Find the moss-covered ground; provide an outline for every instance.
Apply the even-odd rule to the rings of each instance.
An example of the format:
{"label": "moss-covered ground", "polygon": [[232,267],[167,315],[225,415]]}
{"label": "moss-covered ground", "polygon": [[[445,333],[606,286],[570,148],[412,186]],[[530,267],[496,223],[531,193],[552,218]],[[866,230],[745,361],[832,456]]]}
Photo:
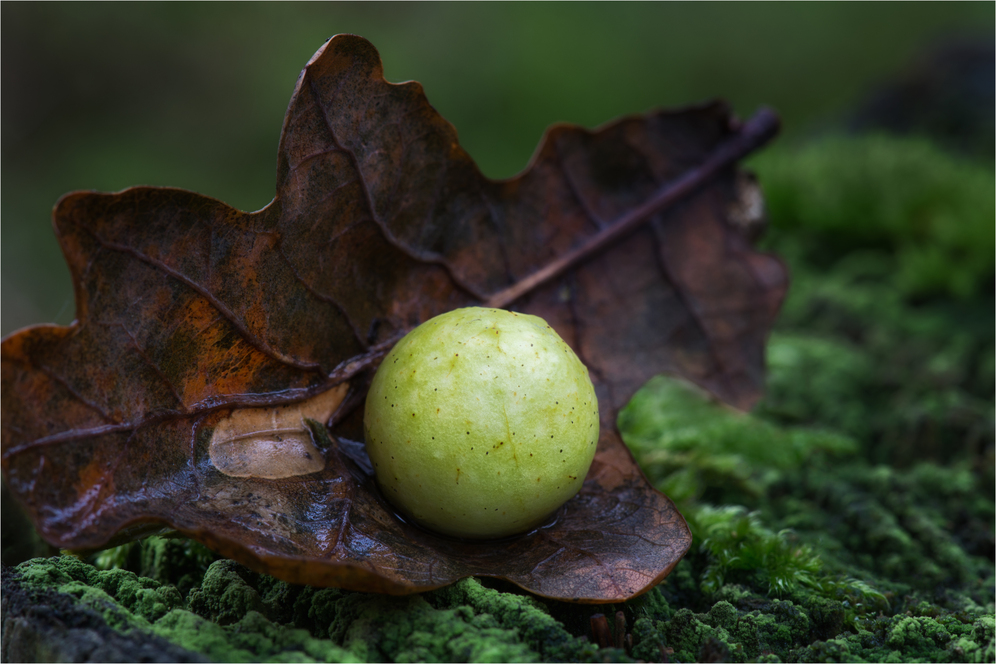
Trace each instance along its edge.
{"label": "moss-covered ground", "polygon": [[[644,388],[620,417],[625,439],[651,480],[677,502],[696,537],[691,551],[661,586],[624,605],[592,607],[537,600],[496,581],[467,579],[445,589],[407,598],[291,586],[248,570],[184,539],[153,538],[82,560],[69,555],[30,560],[4,573],[21,587],[70,594],[120,632],[159,637],[204,658],[220,661],[795,661],[996,662],[994,611],[994,183],[992,166],[952,156],[921,140],[873,137],[824,139],[797,150],[775,150],[752,163],[765,189],[771,224],[763,245],[784,257],[792,272],[792,289],[769,345],[767,396],[752,414],[735,413],[684,382],[660,376]],[[627,618],[628,648],[599,648],[591,639],[590,618],[599,611],[613,623],[617,610]]]}

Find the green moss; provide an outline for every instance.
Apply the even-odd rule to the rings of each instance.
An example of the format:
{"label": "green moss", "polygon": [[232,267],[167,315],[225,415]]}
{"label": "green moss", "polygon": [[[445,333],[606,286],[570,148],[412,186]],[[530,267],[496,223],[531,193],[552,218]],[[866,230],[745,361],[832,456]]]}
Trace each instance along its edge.
{"label": "green moss", "polygon": [[[979,593],[968,585],[992,576],[991,561],[986,554],[987,535],[991,536],[992,504],[982,497],[978,480],[964,469],[917,466],[907,471],[852,463],[838,469],[808,468],[792,484],[781,487],[797,497],[807,499],[817,508],[809,512],[806,520],[795,519],[797,532],[812,528],[812,534],[833,545],[823,556],[833,570],[874,580],[899,594],[914,588],[928,590],[939,584],[963,584],[971,596]],[[783,502],[769,505],[768,514],[776,521],[787,516]],[[937,485],[938,474],[948,478],[943,487]]]}
{"label": "green moss", "polygon": [[[656,378],[641,391],[619,419],[625,439],[648,476],[677,503],[696,536],[693,548],[661,589],[669,602],[706,614],[717,600],[727,600],[745,616],[757,610],[759,658],[874,661],[891,656],[884,644],[890,638],[913,657],[964,659],[987,648],[984,637],[951,649],[967,632],[956,625],[971,624],[993,613],[994,439],[992,169],[957,161],[919,142],[874,138],[825,140],[798,152],[773,153],[756,162],[769,199],[772,228],[766,243],[789,261],[794,283],[768,348],[768,384],[765,398],[751,416],[729,411],[698,390],[671,378]],[[948,645],[917,640],[896,622],[902,616],[935,620],[951,638]],[[785,609],[770,600],[785,598],[810,621],[807,635],[790,637],[768,616]],[[926,270],[923,256],[932,251],[944,258],[941,272]],[[934,613],[920,616],[912,609],[925,601]]]}
{"label": "green moss", "polygon": [[[147,631],[218,661],[584,661],[603,658],[597,647],[570,633],[534,598],[487,588],[474,579],[466,579],[450,587],[426,595],[401,598],[290,585],[253,572],[233,561],[219,560],[209,566],[200,585],[190,590],[185,601],[176,588],[122,569],[100,570],[73,556],[31,560],[16,569],[24,584],[49,588],[72,595],[98,611],[115,629]],[[142,545],[157,548],[161,543],[151,541]]]}
{"label": "green moss", "polygon": [[[670,607],[640,625],[647,638],[658,632],[681,660],[707,656],[720,643],[734,658],[872,661],[904,658],[963,660],[991,656],[989,636],[965,628],[993,614],[993,368],[992,231],[992,173],[987,167],[958,163],[921,144],[873,138],[824,142],[805,153],[772,155],[774,175],[759,163],[762,182],[776,190],[769,195],[773,228],[768,244],[788,258],[793,276],[792,290],[768,349],[768,393],[753,415],[736,414],[689,385],[670,378],[657,378],[640,391],[619,419],[624,438],[650,479],[675,500],[693,530],[696,543],[659,591]],[[900,623],[910,616],[934,620],[950,638],[935,630],[919,641]],[[923,270],[924,247],[936,244],[945,258],[945,275]],[[735,606],[741,634],[721,633],[728,623],[711,617],[714,607],[726,615]],[[925,603],[931,615],[917,615],[915,608]]]}
{"label": "green moss", "polygon": [[[715,594],[727,583],[742,584],[761,592],[783,596],[801,589],[848,603],[843,622],[850,625],[865,612],[886,609],[885,591],[900,594],[944,584],[958,584],[981,606],[991,588],[991,555],[993,504],[983,491],[982,478],[962,465],[947,467],[923,464],[904,470],[867,464],[842,440],[818,430],[784,429],[750,416],[730,413],[701,393],[677,381],[657,379],[633,403],[635,413],[624,418],[626,440],[651,478],[665,491],[679,482],[693,489],[674,495],[694,534],[697,545],[689,556],[689,569],[702,592]],[[719,471],[714,457],[735,456],[734,474]],[[736,504],[717,507],[707,501],[711,496]],[[681,568],[675,579],[681,588]],[[744,443],[733,451],[736,440]]]}
{"label": "green moss", "polygon": [[861,454],[872,461],[902,467],[917,459],[948,463],[978,455],[993,438],[992,318],[993,299],[957,306],[948,303],[912,303],[902,301],[894,290],[836,272],[824,274],[799,271],[785,307],[782,322],[769,344],[768,393],[755,414],[776,423],[829,428],[856,439]]}
{"label": "green moss", "polygon": [[644,661],[660,661],[664,659],[661,655],[665,648],[666,637],[664,631],[664,621],[654,621],[650,618],[642,617],[635,621],[632,630],[633,639],[635,644],[632,653],[633,658]]}
{"label": "green moss", "polygon": [[326,640],[313,638],[306,630],[290,628],[274,624],[258,612],[249,611],[238,621],[227,626],[222,626],[187,611],[178,610],[169,614],[153,626],[154,632],[190,650],[201,653],[216,661],[315,662],[356,662],[364,660]]}
{"label": "green moss", "polygon": [[177,610],[167,615],[154,626],[154,631],[159,635],[170,640],[184,648],[201,653],[215,661],[251,661],[254,653],[235,647],[229,643],[228,633],[223,626],[215,624],[187,611]]}
{"label": "green moss", "polygon": [[831,136],[808,144],[795,151],[771,150],[754,161],[764,188],[776,239],[792,237],[807,264],[824,265],[859,252],[877,251],[895,259],[896,268],[887,281],[905,295],[945,295],[967,298],[991,288],[994,271],[994,180],[991,166],[959,159],[923,140],[874,135],[858,137]]}
{"label": "green moss", "polygon": [[713,605],[707,613],[697,614],[688,609],[682,609],[676,612],[671,620],[658,623],[658,627],[663,634],[668,647],[673,650],[673,658],[679,661],[704,661],[709,655],[728,654],[730,661],[744,662],[753,661],[778,649],[783,651],[796,644],[805,641],[808,627],[808,618],[804,612],[792,610],[791,602],[773,602],[769,613],[739,610],[727,601],[719,601]]}
{"label": "green moss", "polygon": [[700,587],[704,592],[715,593],[734,572],[748,573],[748,580],[776,594],[785,594],[800,584],[813,586],[823,564],[808,546],[795,544],[787,531],[776,533],[762,525],[759,515],[738,506],[719,508],[700,506],[689,511],[694,530],[701,535],[700,546],[709,555],[709,562],[702,574]]}
{"label": "green moss", "polygon": [[160,582],[174,584],[184,595],[193,587],[200,584],[209,565],[220,557],[199,543],[182,537],[170,536],[156,536],[147,538],[141,542],[132,542],[100,552],[88,560],[99,569],[126,569]]}
{"label": "green moss", "polygon": [[[419,596],[401,598],[288,585],[224,559],[211,565],[198,586],[181,602],[175,588],[124,570],[101,571],[71,556],[25,562],[16,571],[26,583],[70,593],[100,612],[116,629],[142,631],[160,636],[183,647],[221,661],[632,661],[620,649],[600,650],[567,626],[584,625],[595,610],[612,615],[614,607],[589,607],[542,602],[523,594],[491,588],[475,579],[465,579],[452,586]],[[813,592],[793,594],[793,600],[779,600],[749,585],[724,584],[698,613],[673,598],[695,579],[693,561],[685,560],[665,584],[619,608],[628,616],[634,647],[630,657],[657,662],[670,648],[670,661],[692,661],[719,655],[733,661],[886,661],[897,652],[914,661],[992,661],[994,631],[990,605],[987,609],[970,601],[948,607],[922,600],[890,616],[870,614],[848,624],[850,596],[835,600]]]}
{"label": "green moss", "polygon": [[[787,594],[802,585],[830,594],[834,581],[824,572],[821,558],[790,529],[775,529],[765,524],[762,514],[747,507],[765,507],[764,496],[806,466],[833,465],[855,454],[857,447],[853,439],[823,430],[780,427],[759,418],[730,411],[687,383],[661,377],[652,381],[636,396],[619,419],[626,441],[650,478],[678,504],[689,524],[699,549],[698,580],[700,590],[713,595],[726,583],[744,583],[774,594]],[[790,508],[783,518],[786,526],[811,525]],[[812,502],[797,501],[794,506],[802,513],[814,512]],[[717,508],[711,502],[728,504]]]}
{"label": "green moss", "polygon": [[[945,625],[933,618],[901,615],[888,619],[881,619],[873,631],[861,631],[855,634],[845,634],[829,640],[816,642],[797,651],[799,661],[825,662],[842,661],[898,662],[975,662],[992,661],[992,640],[986,641],[985,635],[974,634],[972,626],[959,623]],[[972,635],[961,636],[966,632]]]}
{"label": "green moss", "polygon": [[[768,392],[757,414],[782,424],[825,426],[856,438],[868,460],[900,467],[919,459],[945,463],[979,457],[994,439],[994,334],[993,167],[957,159],[923,141],[875,136],[869,137],[829,137],[796,150],[773,150],[756,161],[768,204],[771,227],[764,244],[789,262],[793,283],[768,350]],[[992,463],[985,463],[988,484],[993,486]]]}
{"label": "green moss", "polygon": [[[15,570],[25,585],[48,588],[71,595],[100,614],[110,626],[120,631],[139,631],[159,635],[181,646],[220,661],[360,661],[356,656],[328,641],[313,638],[306,630],[274,624],[251,607],[257,591],[244,584],[232,568],[237,564],[223,560],[210,569],[205,577],[206,587],[193,590],[186,602],[176,588],[122,569],[100,570],[70,555],[29,561],[18,566]],[[218,611],[210,620],[202,617],[195,611],[208,612],[213,608]],[[153,542],[148,545],[155,548],[159,543]]]}
{"label": "green moss", "polygon": [[158,584],[124,571],[101,572],[72,556],[59,556],[47,559],[36,559],[22,563],[16,568],[25,584],[52,588],[72,596],[101,615],[110,626],[121,631],[148,628],[149,622],[142,612],[154,618],[166,612],[179,597],[169,592],[158,592]]}
{"label": "green moss", "polygon": [[778,426],[758,418],[734,411],[714,401],[699,389],[686,382],[658,376],[640,390],[620,415],[619,425],[627,444],[637,457],[649,478],[670,497],[681,505],[704,499],[717,504],[742,501],[763,495],[769,486],[780,478],[783,471],[795,469],[802,461],[815,455],[844,456],[856,451],[856,443],[849,438],[826,430],[803,430]]}
{"label": "green moss", "polygon": [[731,640],[725,629],[713,627],[701,620],[689,609],[682,609],[666,624],[665,633],[668,645],[674,650],[674,657],[679,661],[697,661],[700,650],[709,639],[716,638],[725,641]]}
{"label": "green moss", "polygon": [[590,645],[567,631],[562,624],[552,617],[542,603],[530,597],[491,589],[472,579],[465,579],[450,587],[432,593],[432,600],[437,606],[450,608],[471,607],[476,614],[491,616],[503,627],[519,633],[525,642],[535,644],[536,655],[545,661],[572,661],[594,657],[594,651]]}
{"label": "green moss", "polygon": [[346,646],[361,643],[372,650],[368,655],[372,661],[485,661],[489,662],[512,661],[517,662],[538,660],[537,653],[513,630],[502,627],[498,619],[486,613],[476,613],[467,607],[439,610],[432,607],[423,597],[413,597],[400,602],[389,598],[373,598],[365,603],[346,633],[345,642]]}

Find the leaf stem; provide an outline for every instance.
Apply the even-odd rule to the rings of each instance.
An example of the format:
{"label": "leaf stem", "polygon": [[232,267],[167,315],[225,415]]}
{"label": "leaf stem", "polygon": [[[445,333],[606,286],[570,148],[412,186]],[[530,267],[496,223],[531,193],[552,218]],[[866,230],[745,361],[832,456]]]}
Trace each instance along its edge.
{"label": "leaf stem", "polygon": [[681,177],[664,185],[646,202],[622,216],[572,250],[509,287],[494,294],[486,300],[485,306],[493,308],[504,308],[527,293],[548,282],[639,227],[655,214],[672,205],[710,180],[719,172],[765,144],[777,134],[780,124],[777,114],[769,108],[761,108],[753,117],[743,124],[737,133],[717,147],[702,164],[685,172]]}

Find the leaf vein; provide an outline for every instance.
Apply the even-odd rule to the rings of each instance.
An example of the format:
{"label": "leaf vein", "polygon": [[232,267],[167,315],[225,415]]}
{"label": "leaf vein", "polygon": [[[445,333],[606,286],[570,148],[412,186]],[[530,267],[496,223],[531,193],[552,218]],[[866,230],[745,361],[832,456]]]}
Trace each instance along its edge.
{"label": "leaf vein", "polygon": [[388,243],[406,255],[420,262],[435,264],[444,268],[452,281],[463,290],[477,299],[483,301],[487,297],[471,284],[459,277],[454,267],[443,257],[431,252],[417,252],[403,243],[390,232],[383,220],[379,218],[375,208],[373,198],[355,153],[340,143],[325,108],[319,102],[321,96],[314,82],[309,76],[308,80],[315,102],[318,106],[327,129],[335,145],[347,155],[356,173],[363,192],[366,206],[371,219],[378,227]]}

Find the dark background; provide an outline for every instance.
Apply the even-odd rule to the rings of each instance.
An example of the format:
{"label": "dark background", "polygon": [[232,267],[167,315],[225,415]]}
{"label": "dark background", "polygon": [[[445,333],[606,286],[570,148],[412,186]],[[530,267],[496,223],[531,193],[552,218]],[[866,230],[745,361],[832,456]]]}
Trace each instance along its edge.
{"label": "dark background", "polygon": [[595,127],[619,115],[724,96],[745,116],[764,103],[781,112],[785,129],[774,150],[839,126],[847,113],[941,42],[993,40],[994,3],[776,3],[394,4],[8,3],[2,4],[2,280],[0,333],[38,322],[69,323],[73,317],[72,289],[50,226],[50,209],[60,195],[78,189],[113,191],[137,184],[185,187],[247,210],[259,209],[273,197],[276,150],[284,112],[300,70],[328,36],[347,31],[365,36],[380,50],[388,81],[420,80],[434,106],[458,128],[462,143],[489,177],[509,177],[524,167],[547,125],[563,121]]}

